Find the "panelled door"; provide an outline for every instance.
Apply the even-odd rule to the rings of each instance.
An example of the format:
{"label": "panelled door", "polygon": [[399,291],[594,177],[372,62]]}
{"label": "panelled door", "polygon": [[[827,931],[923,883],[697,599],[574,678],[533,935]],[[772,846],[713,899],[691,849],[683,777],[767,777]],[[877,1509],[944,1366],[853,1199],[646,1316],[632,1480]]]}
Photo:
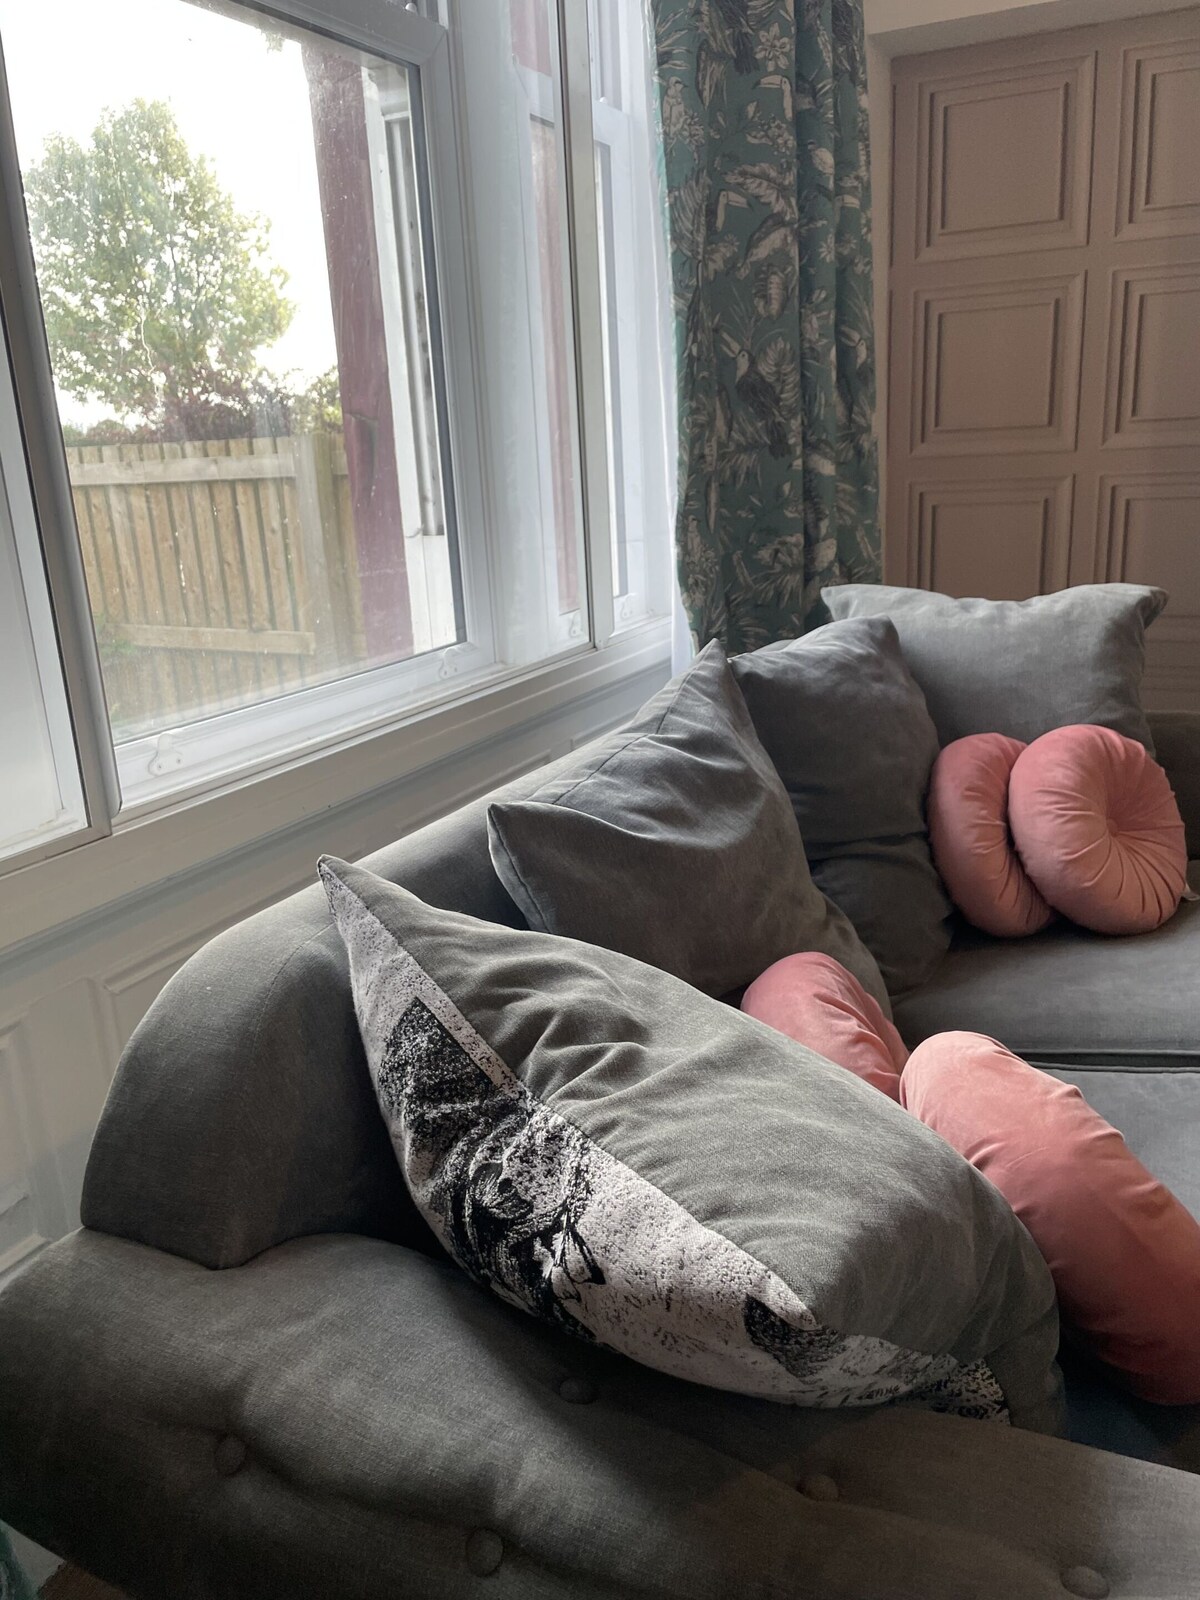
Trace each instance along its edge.
{"label": "panelled door", "polygon": [[886,548],[888,580],[963,595],[1018,598],[1090,581],[1148,582],[1169,590],[1171,603],[1148,635],[1147,703],[1200,708],[1200,9],[895,60]]}

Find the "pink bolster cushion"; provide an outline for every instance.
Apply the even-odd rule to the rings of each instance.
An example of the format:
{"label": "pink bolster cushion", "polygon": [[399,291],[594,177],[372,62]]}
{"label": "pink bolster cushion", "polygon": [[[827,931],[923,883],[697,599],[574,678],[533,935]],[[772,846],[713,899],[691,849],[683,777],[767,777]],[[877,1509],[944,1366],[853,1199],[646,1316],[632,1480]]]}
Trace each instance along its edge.
{"label": "pink bolster cushion", "polygon": [[1095,1113],[1077,1090],[1029,1066],[992,1039],[960,1031],[935,1036],[914,1049],[901,1080],[901,1102],[971,1162],[1004,1195],[1041,1250],[1054,1278],[1063,1315],[1089,1350],[1121,1374],[1135,1394],[1160,1404],[1200,1403],[1200,1225],[1130,1152],[1120,1133]]}
{"label": "pink bolster cushion", "polygon": [[899,1075],[909,1055],[896,1029],[886,1017],[878,1003],[845,968],[828,955],[806,952],[780,959],[750,985],[742,998],[741,1009],[850,1071],[898,1101]]}
{"label": "pink bolster cushion", "polygon": [[1187,886],[1187,855],[1184,824],[1166,775],[1139,743],[1108,728],[1076,724],[1054,730],[1034,741],[1015,759],[1009,783],[1008,804],[1011,827],[1024,867],[1050,906],[1084,927],[1107,934],[1133,934],[1156,929],[1174,913]]}
{"label": "pink bolster cushion", "polygon": [[1019,937],[1037,932],[1051,920],[1054,912],[1029,879],[1009,832],[1009,777],[1026,746],[1019,740],[995,733],[966,736],[943,748],[932,769],[927,811],[934,861],[952,900],[968,921],[984,931],[1000,937]]}

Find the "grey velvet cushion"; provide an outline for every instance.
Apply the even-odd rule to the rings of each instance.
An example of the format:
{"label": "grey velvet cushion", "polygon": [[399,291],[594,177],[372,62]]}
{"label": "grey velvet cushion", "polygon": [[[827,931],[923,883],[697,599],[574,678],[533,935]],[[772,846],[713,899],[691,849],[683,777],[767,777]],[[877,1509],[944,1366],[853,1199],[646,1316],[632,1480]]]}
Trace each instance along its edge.
{"label": "grey velvet cushion", "polygon": [[890,993],[899,994],[927,980],[948,947],[950,906],[931,858],[924,804],[939,740],[921,690],[905,663],[895,626],[885,617],[833,622],[804,637],[736,657],[730,664],[763,745],[779,773],[795,812],[815,883],[849,918],[878,963]]}
{"label": "grey velvet cushion", "polygon": [[494,803],[489,810],[489,843],[496,872],[531,927],[622,951],[676,975],[712,995],[723,995],[744,986],[779,958],[806,950],[822,951],[843,963],[886,1008],[888,995],[877,966],[847,918],[813,884],[788,795],[759,740],[722,650],[714,641],[687,670],[656,695],[629,724],[592,747],[577,767],[558,774],[526,800]]}
{"label": "grey velvet cushion", "polygon": [[375,1090],[414,1200],[445,1248],[480,1282],[541,1319],[684,1379],[794,1403],[837,1408],[911,1396],[935,1408],[981,1417],[1040,1416],[1055,1382],[1056,1311],[1047,1267],[1001,1197],[943,1142],[878,1092],[793,1041],[669,976],[615,952],[438,910],[368,872],[325,858],[321,874],[350,957],[351,985]]}
{"label": "grey velvet cushion", "polygon": [[1141,742],[1154,753],[1150,730],[1141,702],[1145,628],[1159,615],[1168,598],[1160,589],[1120,583],[1081,586],[1021,601],[958,599],[922,590],[878,585],[845,585],[822,591],[834,619],[887,615],[895,623],[906,660],[924,692],[942,745],[976,732],[999,732],[1029,742],[1055,727],[1080,723],[1102,724]]}
{"label": "grey velvet cushion", "polygon": [[[910,1047],[937,1031],[964,1029],[992,1035],[1025,1059],[1064,1064],[1113,1062],[1151,1066],[1200,1066],[1200,901],[1185,902],[1168,922],[1150,934],[1111,938],[1062,922],[1028,939],[1000,940],[969,930],[959,934],[931,982],[896,1005],[895,1021]],[[1189,869],[1190,884],[1200,892],[1200,862]]]}

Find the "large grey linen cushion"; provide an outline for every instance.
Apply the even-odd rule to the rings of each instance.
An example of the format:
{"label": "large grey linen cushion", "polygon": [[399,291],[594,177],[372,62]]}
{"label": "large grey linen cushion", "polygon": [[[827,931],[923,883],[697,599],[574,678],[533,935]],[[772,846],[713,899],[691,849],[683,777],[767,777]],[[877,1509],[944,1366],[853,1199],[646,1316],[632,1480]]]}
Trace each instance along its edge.
{"label": "large grey linen cushion", "polygon": [[1055,1380],[1056,1312],[1048,1268],[1002,1198],[943,1142],[883,1095],[790,1039],[672,977],[618,953],[437,909],[362,869],[325,858],[321,874],[350,957],[351,983],[371,1075],[403,1172],[419,1209],[450,1253],[477,1280],[540,1319],[683,1378],[799,1404],[839,1408],[907,1397],[972,1416],[1041,1417]]}
{"label": "large grey linen cushion", "polygon": [[724,655],[715,641],[628,724],[591,748],[578,766],[556,776],[527,799],[493,804],[488,813],[489,845],[496,872],[531,927],[624,952],[682,978],[711,995],[725,995],[749,983],[775,961],[803,950],[821,951],[842,962],[886,1008],[887,992],[876,964],[847,918],[813,884],[791,804],[771,760],[763,749]]}
{"label": "large grey linen cushion", "polygon": [[878,963],[890,993],[897,995],[927,980],[948,948],[950,905],[932,861],[925,818],[925,800],[939,739],[921,690],[906,665],[894,624],[884,617],[835,621],[804,637],[733,658],[730,665],[764,747],[781,776],[797,818],[814,882],[849,918]]}
{"label": "large grey linen cushion", "polygon": [[1153,753],[1153,743],[1141,700],[1145,628],[1160,614],[1168,597],[1157,588],[1119,583],[1081,586],[1021,601],[959,599],[922,590],[878,585],[844,585],[822,591],[834,619],[886,615],[894,621],[906,659],[925,696],[943,746],[973,733],[997,732],[1029,742],[1055,727],[1083,723],[1104,725],[1141,742]]}

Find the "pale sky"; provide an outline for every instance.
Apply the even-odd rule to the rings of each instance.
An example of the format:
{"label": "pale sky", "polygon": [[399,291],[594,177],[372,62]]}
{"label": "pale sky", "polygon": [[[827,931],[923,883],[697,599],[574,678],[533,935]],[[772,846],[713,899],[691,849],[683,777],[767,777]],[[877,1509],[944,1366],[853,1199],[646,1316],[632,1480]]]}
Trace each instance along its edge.
{"label": "pale sky", "polygon": [[[290,275],[286,292],[297,308],[290,329],[263,359],[279,375],[295,369],[308,379],[329,369],[336,362],[306,79],[298,44],[289,40],[273,51],[256,26],[177,0],[0,0],[0,24],[22,167],[37,159],[48,134],[64,133],[86,144],[102,110],[121,108],[135,98],[167,100],[191,151],[209,156],[220,182],[241,209],[270,219],[270,255]],[[64,420],[87,421],[106,412],[63,398]]]}

